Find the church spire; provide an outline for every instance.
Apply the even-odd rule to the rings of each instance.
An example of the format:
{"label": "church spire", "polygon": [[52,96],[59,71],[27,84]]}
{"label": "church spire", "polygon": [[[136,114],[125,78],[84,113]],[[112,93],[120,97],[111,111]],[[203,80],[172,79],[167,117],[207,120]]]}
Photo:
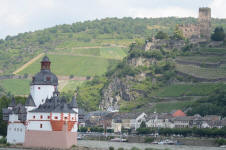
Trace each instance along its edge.
{"label": "church spire", "polygon": [[70,104],[70,107],[73,108],[77,108],[76,96],[74,96],[73,95],[72,100]]}
{"label": "church spire", "polygon": [[29,106],[34,107],[36,106],[33,99],[31,95],[30,94],[25,103],[25,106]]}
{"label": "church spire", "polygon": [[16,102],[14,96],[13,96],[9,105],[9,107],[15,107],[16,106]]}

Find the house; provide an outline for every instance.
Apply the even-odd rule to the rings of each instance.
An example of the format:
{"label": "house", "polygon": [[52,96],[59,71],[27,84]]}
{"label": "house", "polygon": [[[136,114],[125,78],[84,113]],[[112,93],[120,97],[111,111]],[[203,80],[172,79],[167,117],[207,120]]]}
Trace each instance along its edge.
{"label": "house", "polygon": [[175,129],[176,128],[189,128],[191,125],[192,117],[190,116],[187,116],[183,117],[175,117],[173,118],[174,122]]}
{"label": "house", "polygon": [[146,122],[146,120],[147,114],[143,112],[144,113],[116,113],[113,118],[112,121],[112,127],[114,130],[115,131],[119,131],[118,129],[119,127],[126,129],[133,129],[135,130],[140,127],[140,125],[143,121]]}
{"label": "house", "polygon": [[173,117],[169,114],[161,114],[153,113],[155,114],[151,114],[147,117],[147,121],[146,123],[148,127],[155,128],[174,128],[174,124],[172,118]]}

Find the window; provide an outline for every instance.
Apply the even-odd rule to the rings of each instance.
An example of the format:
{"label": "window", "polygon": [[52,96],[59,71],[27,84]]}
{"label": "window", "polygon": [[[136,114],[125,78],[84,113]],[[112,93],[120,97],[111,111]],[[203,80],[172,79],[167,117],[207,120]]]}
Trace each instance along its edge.
{"label": "window", "polygon": [[43,119],[43,116],[41,114],[40,119]]}
{"label": "window", "polygon": [[40,90],[40,87],[37,88]]}
{"label": "window", "polygon": [[40,128],[44,127],[42,126],[44,125],[40,124]]}
{"label": "window", "polygon": [[67,118],[68,117],[64,117],[65,121]]}
{"label": "window", "polygon": [[33,119],[35,119],[35,116],[33,116]]}
{"label": "window", "polygon": [[49,77],[45,78],[48,80],[46,81],[50,81],[51,78]]}
{"label": "window", "polygon": [[58,119],[57,115],[56,117],[55,115],[54,119]]}
{"label": "window", "polygon": [[50,116],[48,116],[48,119],[50,119]]}

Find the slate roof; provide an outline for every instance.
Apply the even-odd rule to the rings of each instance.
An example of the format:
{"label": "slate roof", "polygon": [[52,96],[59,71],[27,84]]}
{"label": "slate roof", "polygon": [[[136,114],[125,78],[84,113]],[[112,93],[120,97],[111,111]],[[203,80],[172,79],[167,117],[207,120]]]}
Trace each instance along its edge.
{"label": "slate roof", "polygon": [[50,62],[49,58],[45,55],[42,60],[41,62]]}
{"label": "slate roof", "polygon": [[9,105],[9,107],[15,107],[16,106],[16,102],[14,97],[13,96]]}
{"label": "slate roof", "polygon": [[70,104],[70,107],[73,108],[77,108],[78,107],[77,104],[76,97],[74,95]]}
{"label": "slate roof", "polygon": [[25,106],[30,106],[35,107],[36,106],[33,99],[31,95],[30,94],[25,103]]}
{"label": "slate roof", "polygon": [[39,105],[39,107],[35,109],[30,111],[31,112],[44,112],[51,113],[49,112],[65,113],[76,113],[74,112],[72,107],[70,107],[70,104],[68,104],[65,97],[63,97],[53,96],[52,98],[48,99],[45,100],[47,101],[43,104],[41,105]]}
{"label": "slate roof", "polygon": [[33,78],[31,84],[32,85],[53,85],[57,86],[58,84],[58,79],[56,75],[54,74],[49,70],[42,70],[36,74]]}

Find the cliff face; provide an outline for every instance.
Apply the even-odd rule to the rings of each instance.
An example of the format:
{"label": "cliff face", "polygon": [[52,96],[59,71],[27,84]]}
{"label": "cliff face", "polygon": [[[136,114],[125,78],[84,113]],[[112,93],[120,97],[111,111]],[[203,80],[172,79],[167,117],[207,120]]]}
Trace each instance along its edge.
{"label": "cliff face", "polygon": [[135,96],[132,94],[130,85],[129,82],[128,84],[129,80],[128,78],[123,78],[121,79],[115,76],[116,77],[113,77],[109,84],[108,83],[107,87],[102,90],[102,101],[100,105],[100,108],[105,110],[111,107],[115,109],[118,109],[119,107],[118,105],[119,101],[123,99],[123,100],[130,101],[135,99]]}
{"label": "cliff face", "polygon": [[[138,97],[143,94],[142,91],[143,90],[135,90],[133,87],[135,83],[141,82],[146,79],[146,74],[145,72],[141,72],[135,76],[130,76],[126,75],[126,77],[118,77],[117,75],[113,75],[110,80],[110,81],[102,91],[101,96],[102,94],[102,98],[101,102],[100,107],[102,110],[106,110],[110,108],[112,109],[118,110],[119,108],[119,103],[121,100],[128,101],[132,101],[136,99]],[[141,57],[137,57],[137,58],[128,59],[127,62],[128,65],[133,67],[135,68],[139,66],[145,66],[147,67],[151,65],[156,63],[156,60],[154,59],[149,59]]]}

